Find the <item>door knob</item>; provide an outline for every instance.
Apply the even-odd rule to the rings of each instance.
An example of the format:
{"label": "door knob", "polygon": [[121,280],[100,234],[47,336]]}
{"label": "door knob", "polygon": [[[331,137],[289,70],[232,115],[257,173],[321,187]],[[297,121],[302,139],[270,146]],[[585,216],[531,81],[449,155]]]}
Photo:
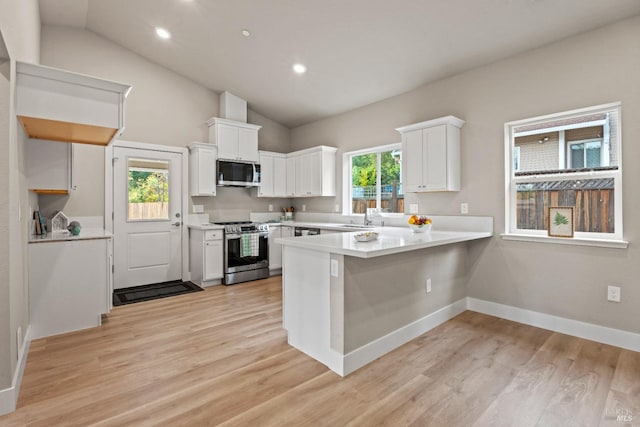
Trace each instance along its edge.
{"label": "door knob", "polygon": [[180,226],[181,224],[181,222],[179,221],[176,222],[171,225],[176,226]]}

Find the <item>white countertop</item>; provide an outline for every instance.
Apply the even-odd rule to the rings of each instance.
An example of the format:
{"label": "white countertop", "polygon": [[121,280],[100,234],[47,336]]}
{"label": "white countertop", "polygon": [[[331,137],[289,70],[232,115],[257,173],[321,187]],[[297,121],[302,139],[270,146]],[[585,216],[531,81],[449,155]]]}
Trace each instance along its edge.
{"label": "white countertop", "polygon": [[104,239],[109,239],[114,235],[110,232],[100,228],[83,228],[79,235],[75,236],[68,232],[60,233],[48,233],[45,235],[31,235],[29,239],[29,243],[40,243],[69,241]]}
{"label": "white countertop", "polygon": [[281,222],[267,223],[270,227],[273,226],[298,227],[312,228],[316,228],[328,230],[333,230],[345,232],[352,231],[360,231],[371,230],[376,227],[366,226],[359,224],[330,223],[320,222],[313,222],[291,221],[283,221]]}
{"label": "white countertop", "polygon": [[204,223],[200,224],[186,224],[187,227],[192,229],[205,230],[223,230],[225,226],[209,223]]}
{"label": "white countertop", "polygon": [[494,233],[487,231],[433,231],[426,233],[414,233],[409,227],[380,227],[373,229],[379,233],[378,239],[370,242],[357,242],[353,236],[359,232],[349,232],[310,236],[279,238],[275,242],[282,245],[364,258],[370,258],[437,246],[486,238],[491,237]]}

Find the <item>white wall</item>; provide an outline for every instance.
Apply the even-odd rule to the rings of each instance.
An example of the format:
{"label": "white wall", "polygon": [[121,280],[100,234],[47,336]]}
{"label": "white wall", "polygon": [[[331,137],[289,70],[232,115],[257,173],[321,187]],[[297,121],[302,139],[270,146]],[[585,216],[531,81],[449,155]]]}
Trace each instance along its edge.
{"label": "white wall", "polygon": [[[29,200],[26,189],[24,161],[24,140],[13,109],[13,91],[10,83],[6,82],[6,71],[0,79],[0,116],[0,133],[2,165],[2,180],[7,185],[2,187],[7,190],[0,202],[0,216],[8,232],[0,245],[0,335],[0,391],[10,387],[17,365],[17,333],[19,327],[22,331],[21,338],[24,338],[28,324],[28,289],[26,277],[26,243],[29,223],[28,216],[28,208]],[[24,0],[18,1],[0,0],[0,31],[10,57],[12,68],[15,60],[38,63],[40,52],[40,24],[38,4],[37,0]],[[8,79],[13,81],[13,68]]]}
{"label": "white wall", "polygon": [[[342,152],[399,141],[395,127],[452,114],[466,120],[462,133],[462,191],[455,193],[438,193],[406,196],[406,203],[418,203],[422,214],[458,214],[460,202],[469,202],[470,214],[494,216],[497,235],[504,231],[504,122],[616,101],[622,101],[622,146],[624,165],[624,235],[632,243],[628,250],[603,249],[534,243],[508,242],[495,237],[488,243],[472,245],[468,296],[640,333],[637,309],[640,305],[640,287],[636,284],[640,271],[640,251],[636,241],[640,236],[640,193],[637,189],[640,173],[636,160],[640,158],[640,77],[640,17],[635,17],[434,83],[395,97],[334,117],[292,129],[292,149],[299,149],[322,143],[339,147],[337,172],[340,183]],[[293,199],[298,208],[305,202],[308,211],[331,212],[335,203],[341,203],[341,187],[335,198]],[[622,285],[622,302],[617,304],[606,302],[606,285]]]}
{"label": "white wall", "polygon": [[[42,64],[131,84],[133,88],[126,101],[125,112],[125,130],[121,139],[173,146],[186,146],[195,141],[208,142],[207,120],[218,114],[218,94],[185,78],[91,32],[63,27],[43,26],[42,31],[41,48]],[[40,206],[46,216],[64,208],[65,213],[75,216],[104,215],[104,148],[76,145],[76,181],[79,188],[68,197],[56,196],[40,196]],[[244,189],[231,189],[235,192],[227,197],[228,191],[222,191],[219,197],[211,198],[194,198],[194,204],[204,204],[208,212],[247,210],[266,210],[268,201],[244,196]],[[260,150],[286,151],[290,143],[289,129],[249,109],[247,121],[264,126],[259,133]]]}

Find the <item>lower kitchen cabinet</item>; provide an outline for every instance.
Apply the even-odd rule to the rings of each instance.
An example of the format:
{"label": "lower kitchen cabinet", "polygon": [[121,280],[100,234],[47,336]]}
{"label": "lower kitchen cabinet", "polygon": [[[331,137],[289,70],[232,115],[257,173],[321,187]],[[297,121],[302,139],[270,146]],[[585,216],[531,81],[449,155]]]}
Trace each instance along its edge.
{"label": "lower kitchen cabinet", "polygon": [[282,227],[278,226],[270,226],[268,235],[269,241],[269,268],[271,272],[282,269],[282,248],[281,244],[275,243],[275,239],[282,237]]}
{"label": "lower kitchen cabinet", "polygon": [[96,239],[48,241],[30,243],[28,247],[29,277],[29,302],[31,331],[33,339],[45,337],[101,325],[101,315],[110,312],[112,301],[112,278],[111,274],[112,256],[110,238],[96,238]]}
{"label": "lower kitchen cabinet", "polygon": [[191,228],[189,241],[190,247],[190,263],[191,281],[203,287],[220,284],[223,276],[223,258],[224,254],[223,239],[223,230],[208,230]]}

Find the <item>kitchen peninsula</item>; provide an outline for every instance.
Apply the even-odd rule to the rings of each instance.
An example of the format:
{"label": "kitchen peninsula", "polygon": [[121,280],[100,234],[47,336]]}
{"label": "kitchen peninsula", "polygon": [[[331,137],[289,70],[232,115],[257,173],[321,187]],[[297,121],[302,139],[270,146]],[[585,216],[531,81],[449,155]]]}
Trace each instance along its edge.
{"label": "kitchen peninsula", "polygon": [[321,362],[340,375],[345,376],[465,310],[465,288],[468,262],[467,255],[467,243],[492,237],[493,227],[492,218],[476,217],[473,230],[451,231],[445,228],[422,234],[416,234],[406,227],[379,227],[379,239],[369,242],[357,242],[354,237],[355,232],[277,239],[283,245],[283,326],[287,330],[289,344]]}

